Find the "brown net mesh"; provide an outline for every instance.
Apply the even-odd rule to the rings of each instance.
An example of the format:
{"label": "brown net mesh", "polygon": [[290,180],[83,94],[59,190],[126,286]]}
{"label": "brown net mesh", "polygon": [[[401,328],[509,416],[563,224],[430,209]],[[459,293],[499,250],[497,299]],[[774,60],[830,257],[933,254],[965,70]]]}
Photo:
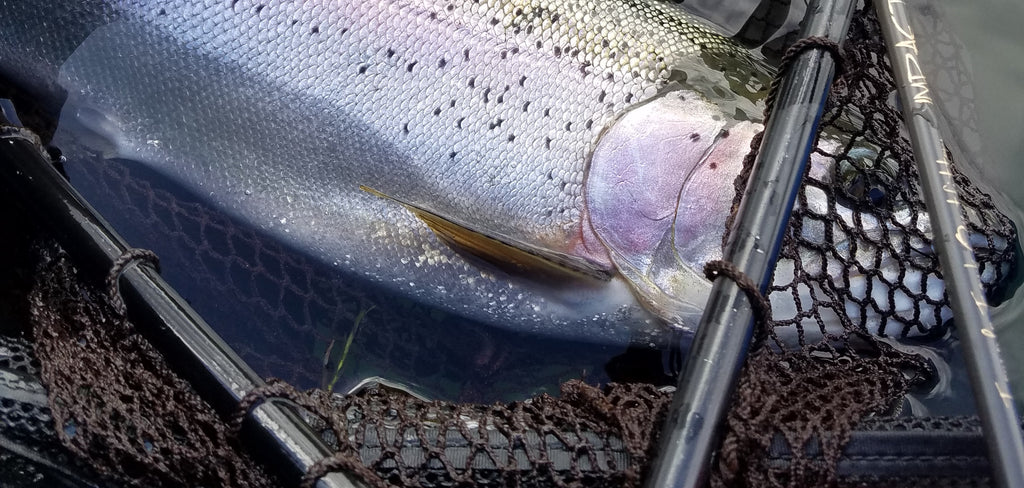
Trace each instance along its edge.
{"label": "brown net mesh", "polygon": [[[727,420],[727,426],[713,478],[713,486],[825,486],[838,480],[836,468],[844,446],[858,421],[869,415],[882,415],[893,412],[902,401],[902,396],[916,378],[904,376],[906,372],[923,371],[927,367],[920,358],[895,351],[885,343],[878,343],[875,357],[863,354],[840,354],[835,351],[771,353],[767,348],[755,352],[748,361]],[[766,455],[780,432],[792,455],[788,464],[775,463]],[[825,462],[806,455],[806,450],[814,442]]]}
{"label": "brown net mesh", "polygon": [[[876,334],[899,336],[941,334],[949,312],[946,296],[932,286],[942,279],[936,256],[928,251],[928,229],[910,151],[892,95],[894,85],[872,11],[859,12],[842,53],[848,69],[837,79],[823,121],[818,156],[831,161],[832,171],[807,173],[768,299],[775,314],[745,368],[712,472],[715,486],[859,486],[877,483],[895,486],[984,486],[986,478],[903,478],[870,475],[841,476],[837,468],[855,427],[896,430],[917,428],[891,420],[871,426],[870,419],[895,413],[906,390],[927,377],[928,363],[874,338]],[[613,384],[599,388],[576,382],[564,383],[560,398],[544,396],[507,404],[477,405],[425,401],[385,387],[370,388],[348,396],[332,396],[321,390],[300,392],[278,381],[246,399],[243,411],[267,396],[283,397],[306,409],[310,421],[338,451],[308,474],[307,484],[332,468],[353,472],[372,485],[438,486],[509,485],[596,486],[636,486],[643,480],[671,394],[643,384]],[[97,292],[78,282],[65,254],[44,245],[30,298],[31,319],[51,411],[31,418],[51,415],[60,441],[108,480],[147,486],[269,486],[278,484],[237,447],[228,427]],[[982,279],[991,293],[1013,269],[1016,231],[985,195],[957,173],[965,217],[975,235]],[[853,270],[834,279],[831,269]],[[780,444],[789,455],[778,456]],[[947,422],[935,428],[957,427]]]}
{"label": "brown net mesh", "polygon": [[79,284],[65,254],[54,250],[45,250],[37,274],[41,277],[29,297],[38,356],[42,364],[41,377],[50,395],[50,407],[59,439],[75,454],[89,460],[100,474],[134,484],[150,486],[236,486],[245,487],[276,486],[252,460],[240,453],[230,437],[226,425],[188,385],[168,369],[162,357],[109,303],[107,298]]}
{"label": "brown net mesh", "polygon": [[610,384],[601,389],[573,380],[562,385],[560,399],[544,395],[520,402],[487,405],[457,404],[419,399],[400,391],[376,385],[349,396],[332,396],[320,389],[300,393],[284,383],[274,382],[250,395],[243,404],[247,406],[268,396],[286,398],[312,412],[314,426],[321,426],[325,438],[338,450],[336,455],[313,468],[304,480],[310,486],[321,474],[338,467],[358,474],[375,486],[480,486],[639,486],[646,465],[654,453],[656,432],[671,396],[647,384]]}
{"label": "brown net mesh", "polygon": [[[917,171],[894,93],[895,85],[874,10],[869,7],[857,12],[842,50],[842,64],[849,67],[837,76],[825,111],[815,152],[832,163],[833,172],[809,172],[801,189],[775,273],[793,277],[775,281],[768,294],[774,310],[792,309],[790,316],[775,312],[765,334],[771,340],[749,358],[734,401],[713,480],[716,486],[794,486],[833,485],[838,481],[836,468],[850,433],[862,418],[893,413],[912,384],[924,381],[929,366],[923,358],[900,352],[870,334],[942,336],[949,316],[948,298],[930,285],[941,281],[937,255],[930,251],[925,207],[919,192]],[[974,242],[986,291],[991,293],[1013,269],[1015,228],[993,205],[990,199],[957,171],[955,175],[967,225],[985,240]],[[766,455],[779,432],[793,455],[789,463],[773,463]],[[811,443],[821,450],[825,462],[808,458],[804,452]],[[745,173],[737,179],[737,203],[753,159],[752,151]],[[827,269],[855,269],[837,280],[828,279]],[[847,134],[830,149],[822,142],[840,133]],[[825,229],[826,241],[818,240],[814,227]],[[857,210],[870,208],[873,216],[866,220]],[[815,205],[810,201],[823,195],[827,205]],[[852,207],[853,213],[844,216],[838,205]],[[779,339],[782,334],[798,337],[795,349],[792,340]],[[828,327],[838,322],[843,328]]]}

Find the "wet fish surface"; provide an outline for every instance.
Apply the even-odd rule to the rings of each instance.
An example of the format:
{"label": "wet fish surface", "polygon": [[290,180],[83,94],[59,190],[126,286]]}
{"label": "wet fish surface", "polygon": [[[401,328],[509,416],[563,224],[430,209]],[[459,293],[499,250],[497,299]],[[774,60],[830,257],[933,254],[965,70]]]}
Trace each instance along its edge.
{"label": "wet fish surface", "polygon": [[[524,1],[309,1],[305,2],[169,1],[52,2],[44,7],[0,0],[5,16],[0,26],[11,35],[0,42],[0,67],[8,77],[50,93],[67,92],[57,143],[141,163],[304,252],[351,275],[444,310],[500,327],[615,344],[660,332],[658,321],[692,329],[711,286],[698,272],[704,262],[721,257],[720,237],[732,197],[731,182],[755,132],[771,67],[679,9],[663,3],[602,0]],[[941,284],[917,275],[918,285],[942,293]],[[832,170],[821,161],[810,170],[821,175]],[[906,217],[927,232],[927,219]],[[822,273],[850,273],[822,265]],[[871,222],[849,212],[843,218]],[[786,303],[772,303],[784,315]]]}

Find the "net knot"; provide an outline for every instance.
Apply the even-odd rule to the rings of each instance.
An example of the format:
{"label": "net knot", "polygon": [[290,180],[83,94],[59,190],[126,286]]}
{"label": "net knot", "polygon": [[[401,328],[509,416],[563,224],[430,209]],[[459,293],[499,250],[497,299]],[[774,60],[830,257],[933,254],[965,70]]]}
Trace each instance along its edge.
{"label": "net knot", "polygon": [[152,266],[156,271],[160,272],[159,262],[159,258],[154,252],[147,249],[135,248],[129,248],[122,253],[114,262],[106,278],[107,294],[111,304],[118,315],[122,317],[126,315],[126,306],[120,294],[119,285],[119,279],[126,269],[131,265],[137,262],[146,263]]}
{"label": "net knot", "polygon": [[789,47],[781,59],[779,71],[781,72],[787,70],[791,64],[802,52],[813,49],[821,49],[828,52],[831,56],[835,64],[835,77],[839,77],[844,71],[844,59],[841,47],[835,42],[825,37],[817,36],[812,36],[797,40]]}
{"label": "net knot", "polygon": [[797,57],[805,51],[815,49],[820,49],[829,53],[835,65],[835,78],[840,78],[845,71],[845,64],[842,50],[839,44],[825,37],[812,36],[797,40],[789,47],[781,58],[776,77],[772,81],[766,101],[763,119],[766,125],[773,108],[781,80]]}
{"label": "net knot", "polygon": [[276,378],[268,378],[265,384],[252,389],[241,398],[236,409],[229,422],[229,426],[236,435],[240,430],[244,420],[255,407],[267,400],[273,398],[278,398],[285,399],[297,404],[302,403],[299,399],[301,393],[289,384]]}
{"label": "net knot", "polygon": [[281,399],[286,400],[324,421],[340,444],[334,453],[315,462],[302,477],[300,484],[303,488],[313,488],[319,479],[328,474],[335,472],[342,472],[359,477],[365,484],[374,487],[383,487],[387,486],[373,470],[362,463],[357,452],[350,446],[341,442],[346,438],[347,431],[343,421],[343,416],[332,415],[328,397],[312,395],[298,390],[288,383],[276,378],[268,378],[265,384],[254,388],[243,396],[230,420],[229,426],[237,436],[245,419],[259,404],[271,399]]}
{"label": "net knot", "polygon": [[770,303],[761,293],[754,281],[731,262],[723,260],[714,260],[706,263],[704,267],[705,277],[712,281],[721,276],[731,279],[745,293],[752,308],[757,324],[765,324],[771,317],[771,308]]}

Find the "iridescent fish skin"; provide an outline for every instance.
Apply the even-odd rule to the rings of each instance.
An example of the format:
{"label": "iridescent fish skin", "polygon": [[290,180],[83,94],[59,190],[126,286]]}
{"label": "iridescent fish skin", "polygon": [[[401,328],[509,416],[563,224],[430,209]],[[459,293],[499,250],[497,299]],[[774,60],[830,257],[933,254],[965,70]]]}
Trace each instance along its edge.
{"label": "iridescent fish skin", "polygon": [[[4,70],[17,73],[29,85],[64,87],[68,95],[57,140],[82,141],[82,133],[96,133],[93,146],[108,156],[137,160],[206,195],[230,212],[343,269],[394,288],[405,295],[505,327],[616,342],[636,331],[656,328],[623,281],[567,278],[568,284],[510,274],[454,252],[402,206],[359,190],[362,184],[512,243],[566,256],[590,274],[617,274],[605,250],[589,238],[584,193],[586,167],[601,134],[624,112],[669,89],[713,94],[716,88],[739,83],[706,63],[699,55],[738,56],[734,64],[763,77],[768,69],[672,6],[599,0],[520,2],[375,1],[371,2],[127,1],[52,2],[43,8],[5,1],[5,31],[15,32],[0,43]],[[729,94],[721,106],[757,113],[756,102]],[[48,29],[46,19],[65,19],[64,34]],[[760,89],[757,76],[750,80],[752,94]]]}
{"label": "iridescent fish skin", "polygon": [[[744,145],[760,126],[738,120],[757,116],[770,67],[676,8],[656,1],[586,0],[526,0],[249,1],[122,0],[50,3],[44,8],[0,0],[7,15],[0,28],[13,34],[0,41],[0,66],[27,82],[64,88],[68,95],[57,139],[146,164],[305,252],[420,301],[499,326],[602,342],[619,342],[633,334],[657,334],[650,311],[668,323],[692,328],[710,286],[694,269],[721,254],[716,246],[732,195],[720,182],[733,180]],[[575,271],[559,279],[495,267],[452,249],[409,211],[410,207]],[[648,164],[651,153],[677,157],[661,165],[679,173],[648,171],[644,179],[624,180],[637,191],[617,194],[617,175],[631,166]],[[641,217],[620,210],[620,203],[657,186],[656,215]],[[50,18],[67,19],[66,32],[89,32],[88,38],[68,40],[44,27]],[[633,161],[614,138],[617,133],[644,157]],[[622,125],[643,116],[646,133]],[[674,120],[685,125],[677,135],[665,132]],[[381,198],[360,189],[362,185],[391,198]],[[663,222],[672,222],[673,233],[664,233]],[[646,242],[619,243],[641,235]]]}

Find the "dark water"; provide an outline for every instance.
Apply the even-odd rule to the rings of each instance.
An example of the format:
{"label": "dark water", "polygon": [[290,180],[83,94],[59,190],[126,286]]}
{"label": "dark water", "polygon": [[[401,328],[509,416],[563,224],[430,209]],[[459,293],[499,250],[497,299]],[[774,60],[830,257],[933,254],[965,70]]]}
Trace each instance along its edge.
{"label": "dark water", "polygon": [[[343,391],[364,377],[378,375],[412,385],[429,396],[457,400],[484,401],[519,398],[553,390],[560,381],[578,377],[594,383],[612,378],[665,381],[661,351],[551,340],[529,334],[496,330],[422,307],[406,299],[393,297],[360,282],[339,276],[327,263],[314,262],[203,206],[203,199],[183,192],[136,164],[80,155],[69,167],[72,179],[135,246],[152,248],[164,258],[164,275],[261,374],[278,376],[304,387],[331,384],[349,336],[353,343],[334,388]],[[1024,229],[1024,170],[1017,160],[1024,152],[1024,98],[1017,96],[1017,89],[1024,85],[1024,63],[1015,62],[1024,48],[1024,35],[1018,26],[1024,6],[1006,1],[961,3],[943,0],[944,13],[949,32],[961,40],[973,64],[974,83],[973,100],[977,114],[978,148],[971,149],[974,180],[991,191],[999,206]],[[1024,392],[1024,329],[1017,326],[1024,313],[1024,297],[1014,297],[992,312],[1016,390]],[[928,401],[931,413],[960,413],[969,408],[968,386],[957,357],[954,353],[951,392]]]}
{"label": "dark water", "polygon": [[[1020,94],[1024,86],[1024,30],[1021,26],[1024,19],[1024,3],[1010,0],[983,0],[971,2],[940,0],[940,4],[945,13],[950,31],[962,41],[973,68],[975,108],[978,118],[981,152],[976,169],[980,176],[976,180],[988,186],[1000,206],[1014,221],[1019,229],[1024,229],[1024,127],[1024,97]],[[1024,348],[1024,292],[1018,289],[1016,295],[1001,306],[994,308],[992,314],[1018,405],[1024,405]]]}
{"label": "dark water", "polygon": [[575,378],[595,383],[609,381],[609,372],[620,379],[654,371],[655,375],[636,378],[648,381],[657,380],[662,366],[662,351],[642,347],[627,353],[624,347],[544,338],[531,333],[497,329],[428,307],[340,271],[331,264],[310,258],[304,251],[291,249],[241,220],[235,219],[138,162],[101,157],[66,143],[67,173],[78,190],[133,246],[151,249],[160,256],[162,275],[260,375],[282,378],[301,388],[333,386],[335,391],[346,392],[366,377],[382,377],[431,398],[475,402],[516,400],[546,392],[556,394],[560,383]]}

